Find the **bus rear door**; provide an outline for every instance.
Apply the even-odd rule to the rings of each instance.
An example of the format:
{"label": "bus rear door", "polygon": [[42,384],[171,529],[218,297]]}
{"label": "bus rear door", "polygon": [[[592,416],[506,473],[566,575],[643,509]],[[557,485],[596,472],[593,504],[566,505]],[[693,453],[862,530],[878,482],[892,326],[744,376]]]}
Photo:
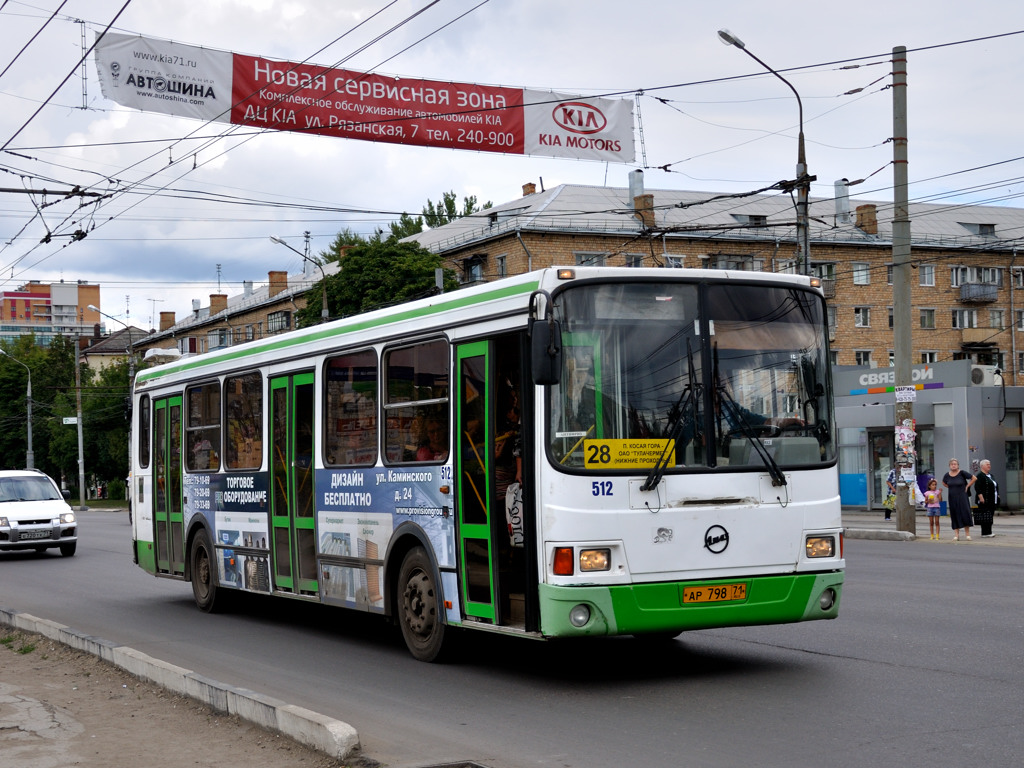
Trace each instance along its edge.
{"label": "bus rear door", "polygon": [[270,379],[271,458],[270,463],[271,503],[271,543],[274,589],[279,592],[314,596],[318,594],[314,497],[314,412],[315,388],[313,372],[304,372]]}

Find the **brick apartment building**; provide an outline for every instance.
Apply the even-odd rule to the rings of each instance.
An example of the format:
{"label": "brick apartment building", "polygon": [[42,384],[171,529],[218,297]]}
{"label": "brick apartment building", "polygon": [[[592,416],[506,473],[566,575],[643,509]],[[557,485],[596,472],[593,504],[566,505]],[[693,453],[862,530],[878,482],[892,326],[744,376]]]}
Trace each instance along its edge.
{"label": "brick apartment building", "polygon": [[[701,267],[802,273],[795,237],[795,206],[786,194],[737,196],[673,190],[644,191],[642,172],[633,171],[628,188],[561,185],[545,191],[526,183],[522,197],[408,238],[441,255],[465,284],[486,281],[552,265],[594,264],[678,268]],[[969,360],[979,365],[1000,368],[1007,384],[1017,384],[1024,369],[1024,260],[1017,262],[1017,251],[1024,235],[1024,210],[1005,207],[912,203],[910,207],[913,264],[911,321],[914,364]],[[832,359],[834,365],[889,366],[893,356],[892,202],[860,202],[851,213],[846,184],[837,181],[835,198],[810,200],[811,273],[823,279],[828,305]]]}

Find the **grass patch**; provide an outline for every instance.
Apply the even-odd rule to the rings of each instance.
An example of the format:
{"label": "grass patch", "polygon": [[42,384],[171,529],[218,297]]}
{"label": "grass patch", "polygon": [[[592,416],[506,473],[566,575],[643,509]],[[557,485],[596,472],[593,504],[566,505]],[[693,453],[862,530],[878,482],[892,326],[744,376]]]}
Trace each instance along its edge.
{"label": "grass patch", "polygon": [[0,645],[11,646],[15,640],[15,636],[11,635],[8,635],[0,638]]}
{"label": "grass patch", "polygon": [[25,644],[16,649],[19,654],[25,655],[32,652],[36,649],[36,644]]}

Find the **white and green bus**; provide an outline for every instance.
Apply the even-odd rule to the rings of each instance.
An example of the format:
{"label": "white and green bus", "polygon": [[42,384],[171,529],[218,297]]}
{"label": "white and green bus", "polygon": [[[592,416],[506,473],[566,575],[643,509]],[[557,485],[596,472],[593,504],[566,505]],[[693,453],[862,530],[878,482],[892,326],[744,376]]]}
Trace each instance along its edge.
{"label": "white and green bus", "polygon": [[177,360],[138,373],[134,394],[132,458],[134,558],[147,573],[191,582],[196,603],[203,611],[215,611],[238,590],[382,614],[395,620],[416,659],[435,660],[453,631],[481,630],[539,638],[624,634],[671,638],[686,630],[836,618],[844,568],[832,393],[823,295],[810,277],[712,270],[577,267],[548,269]]}

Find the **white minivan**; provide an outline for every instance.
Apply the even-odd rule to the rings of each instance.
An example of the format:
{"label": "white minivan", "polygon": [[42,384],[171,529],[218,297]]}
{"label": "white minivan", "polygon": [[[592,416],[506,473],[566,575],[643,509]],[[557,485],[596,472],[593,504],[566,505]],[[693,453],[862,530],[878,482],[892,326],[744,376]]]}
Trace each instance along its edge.
{"label": "white minivan", "polygon": [[62,555],[66,557],[74,556],[77,545],[77,527],[75,514],[65,500],[61,491],[50,477],[38,470],[0,470],[0,551],[35,549],[38,553],[50,548],[59,548]]}

